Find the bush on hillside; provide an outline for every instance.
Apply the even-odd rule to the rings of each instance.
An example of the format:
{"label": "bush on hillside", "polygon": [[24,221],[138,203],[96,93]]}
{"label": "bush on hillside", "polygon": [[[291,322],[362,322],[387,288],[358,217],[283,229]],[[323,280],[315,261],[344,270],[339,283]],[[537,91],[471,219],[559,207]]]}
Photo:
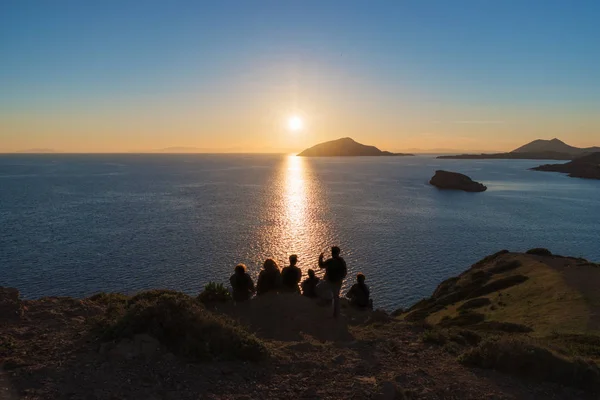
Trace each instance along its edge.
{"label": "bush on hillside", "polygon": [[483,307],[491,304],[491,303],[490,299],[486,298],[476,298],[467,301],[460,306],[458,308],[459,311]]}
{"label": "bush on hillside", "polygon": [[522,265],[521,261],[517,260],[513,260],[511,261],[503,262],[499,263],[495,266],[489,269],[490,274],[497,274],[513,270],[521,266]]}
{"label": "bush on hillside", "polygon": [[541,381],[549,381],[592,390],[600,388],[600,368],[595,364],[579,359],[560,356],[549,349],[538,345],[528,340],[512,338],[488,339],[476,347],[459,356],[459,361],[464,365],[498,370],[519,377]]}
{"label": "bush on hillside", "polygon": [[544,248],[534,248],[527,251],[526,250],[526,254],[536,255],[543,256],[552,256],[552,254],[548,249]]}
{"label": "bush on hillside", "polygon": [[486,321],[476,325],[474,328],[481,331],[499,332],[514,333],[525,333],[532,332],[533,329],[525,325],[515,323],[494,321]]}
{"label": "bush on hillside", "polygon": [[214,314],[207,310],[196,300],[181,293],[166,291],[151,291],[141,293],[132,298],[128,305],[120,315],[108,321],[104,334],[105,339],[117,340],[144,333],[155,337],[161,344],[169,349],[174,353],[194,360],[221,359],[239,359],[257,361],[267,356],[267,351],[263,343],[254,336],[225,317]]}
{"label": "bush on hillside", "polygon": [[482,314],[473,312],[468,310],[460,312],[458,316],[451,318],[445,318],[441,321],[440,321],[439,325],[443,327],[458,326],[465,326],[474,325],[484,321],[486,317]]}
{"label": "bush on hillside", "polygon": [[471,292],[467,297],[470,298],[478,297],[511,287],[524,282],[530,279],[524,275],[513,275],[507,277],[495,280]]}
{"label": "bush on hillside", "polygon": [[91,296],[88,300],[104,305],[109,305],[119,303],[126,303],[129,299],[129,297],[123,294],[119,293],[108,293],[102,292]]}
{"label": "bush on hillside", "polygon": [[204,304],[228,302],[232,300],[231,295],[228,289],[222,284],[213,282],[209,282],[205,287],[203,291],[198,295],[198,300]]}

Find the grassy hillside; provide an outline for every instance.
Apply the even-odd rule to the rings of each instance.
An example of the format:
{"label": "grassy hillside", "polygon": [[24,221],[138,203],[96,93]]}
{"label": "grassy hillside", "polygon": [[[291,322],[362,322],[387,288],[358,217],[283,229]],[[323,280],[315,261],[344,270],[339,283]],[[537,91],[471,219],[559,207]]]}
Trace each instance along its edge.
{"label": "grassy hillside", "polygon": [[[424,336],[425,341],[443,345],[459,356],[459,360],[467,365],[495,369],[525,377],[562,382],[572,385],[597,387],[600,382],[600,292],[596,289],[600,280],[600,266],[583,259],[557,256],[544,249],[533,249],[525,254],[502,251],[480,261],[460,275],[449,279],[440,284],[432,296],[417,303],[401,316],[405,321],[427,323],[431,328]],[[464,337],[477,338],[469,343]]]}

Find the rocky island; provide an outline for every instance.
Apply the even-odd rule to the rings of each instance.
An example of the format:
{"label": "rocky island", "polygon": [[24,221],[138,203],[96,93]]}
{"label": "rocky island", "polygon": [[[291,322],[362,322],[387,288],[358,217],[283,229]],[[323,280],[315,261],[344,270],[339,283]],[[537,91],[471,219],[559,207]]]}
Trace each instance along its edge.
{"label": "rocky island", "polygon": [[0,392],[3,399],[231,399],[405,399],[596,399],[600,389],[600,295],[595,284],[600,280],[600,265],[582,259],[558,256],[545,249],[533,249],[525,253],[498,252],[479,261],[458,276],[442,282],[431,296],[406,309],[393,312],[354,310],[344,301],[340,320],[331,319],[330,310],[305,297],[289,293],[265,295],[234,305],[223,286],[209,285],[197,298],[170,290],[150,290],[130,296],[114,293],[101,293],[88,298],[48,297],[37,300],[22,300],[15,289],[0,289]]}
{"label": "rocky island", "polygon": [[318,144],[299,153],[298,156],[309,157],[337,157],[360,156],[413,156],[413,154],[399,153],[394,153],[386,151],[383,151],[374,146],[365,145],[357,142],[350,138],[348,137]]}
{"label": "rocky island", "polygon": [[572,177],[590,179],[600,179],[600,152],[596,152],[576,159],[570,162],[562,164],[548,164],[539,166],[531,169],[537,171],[556,172],[565,173]]}
{"label": "rocky island", "polygon": [[505,153],[483,154],[468,154],[456,155],[438,156],[439,159],[529,159],[552,160],[572,160],[577,157],[600,151],[600,147],[579,148],[571,146],[556,138],[549,140],[538,139],[533,141],[510,152]]}
{"label": "rocky island", "polygon": [[471,178],[463,174],[441,170],[437,170],[435,174],[431,179],[429,183],[434,186],[440,189],[462,190],[468,192],[482,192],[488,189],[486,186],[478,182],[473,181]]}

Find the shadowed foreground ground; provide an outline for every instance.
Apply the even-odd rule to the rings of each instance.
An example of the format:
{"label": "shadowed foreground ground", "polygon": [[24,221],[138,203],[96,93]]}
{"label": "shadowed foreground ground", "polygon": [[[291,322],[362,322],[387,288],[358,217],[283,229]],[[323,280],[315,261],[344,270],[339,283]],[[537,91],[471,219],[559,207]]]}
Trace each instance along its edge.
{"label": "shadowed foreground ground", "polygon": [[[486,340],[504,335],[519,338],[546,337],[550,329],[540,316],[533,323],[533,331],[512,333],[491,330],[479,320],[456,325],[448,322],[467,313],[456,310],[467,301],[464,297],[448,305],[433,306],[441,297],[466,286],[450,286],[446,281],[431,298],[405,313],[399,312],[393,317],[383,312],[362,312],[343,307],[343,316],[338,322],[331,319],[328,309],[298,295],[269,295],[238,306],[228,303],[202,304],[197,300],[175,292],[155,291],[133,297],[102,295],[88,299],[48,298],[32,301],[19,301],[14,290],[0,290],[0,363],[0,399],[370,399],[577,399],[596,398],[594,369],[591,376],[592,386],[569,384],[565,386],[547,382],[543,376],[533,377],[512,376],[495,370],[475,367],[461,359],[461,354],[479,351]],[[530,274],[529,285],[541,274],[556,287],[565,284],[572,289],[579,285],[590,287],[588,278],[597,279],[597,265],[588,263],[584,273],[588,279],[576,283],[574,276],[554,275],[552,271],[561,271],[560,258],[504,253],[475,264],[462,278],[481,270],[495,269],[498,274]],[[586,301],[565,289],[565,298],[578,315],[568,319],[570,330],[594,325],[596,316]],[[509,312],[488,304],[479,310],[486,322],[502,319]],[[480,288],[497,280],[490,275],[484,284],[469,287],[494,299],[498,292]],[[521,266],[506,266],[513,259],[521,259]],[[518,296],[516,289],[524,282],[512,285],[512,296]],[[584,350],[593,353],[597,348],[592,344]],[[520,313],[514,325],[528,316]],[[560,303],[562,299],[554,298],[548,304]],[[519,308],[516,301],[505,306]]]}

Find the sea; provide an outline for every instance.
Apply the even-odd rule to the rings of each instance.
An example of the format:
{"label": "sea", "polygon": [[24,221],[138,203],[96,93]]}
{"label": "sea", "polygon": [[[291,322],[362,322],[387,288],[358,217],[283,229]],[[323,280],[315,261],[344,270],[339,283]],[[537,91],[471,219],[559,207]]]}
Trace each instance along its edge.
{"label": "sea", "polygon": [[[600,261],[600,181],[578,179],[557,173],[530,171],[531,167],[554,161],[518,160],[439,160],[435,156],[391,157],[307,158],[290,155],[171,155],[163,154],[79,155],[51,154],[43,155],[0,155],[0,286],[17,287],[25,299],[46,296],[86,297],[98,292],[132,293],[151,288],[173,289],[195,295],[210,281],[226,284],[236,264],[244,263],[255,278],[265,258],[273,258],[283,267],[292,253],[298,256],[301,269],[316,268],[319,254],[339,245],[350,269],[345,288],[351,285],[357,272],[365,273],[376,306],[389,310],[408,306],[431,293],[442,280],[458,274],[483,257],[500,250],[522,251],[543,246],[555,253]],[[427,183],[438,168],[463,173],[488,186],[484,193],[441,191]]]}

